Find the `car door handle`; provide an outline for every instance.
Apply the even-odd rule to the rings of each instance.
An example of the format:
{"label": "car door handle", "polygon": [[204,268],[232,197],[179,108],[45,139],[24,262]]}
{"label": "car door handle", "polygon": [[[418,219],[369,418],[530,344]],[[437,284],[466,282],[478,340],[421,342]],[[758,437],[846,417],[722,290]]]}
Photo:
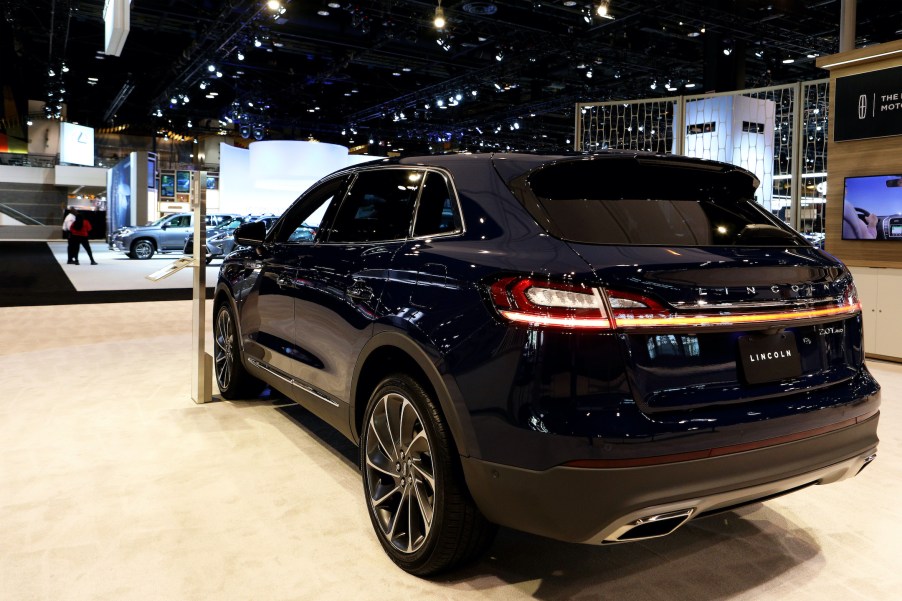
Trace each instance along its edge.
{"label": "car door handle", "polygon": [[347,289],[347,294],[352,300],[367,302],[373,300],[374,296],[375,296],[373,290],[369,287],[360,283],[355,283]]}

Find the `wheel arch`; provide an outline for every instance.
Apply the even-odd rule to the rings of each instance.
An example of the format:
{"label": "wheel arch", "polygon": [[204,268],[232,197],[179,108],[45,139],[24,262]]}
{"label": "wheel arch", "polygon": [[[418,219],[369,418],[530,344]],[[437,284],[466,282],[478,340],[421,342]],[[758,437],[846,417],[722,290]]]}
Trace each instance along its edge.
{"label": "wheel arch", "polygon": [[349,414],[351,421],[351,431],[355,441],[359,444],[361,428],[367,403],[374,388],[383,378],[392,373],[403,372],[416,379],[437,402],[449,428],[458,453],[463,456],[470,456],[477,453],[472,428],[468,421],[468,414],[452,379],[441,374],[434,360],[425,350],[405,336],[394,332],[382,332],[375,335],[363,348],[353,374],[350,397],[351,407]]}

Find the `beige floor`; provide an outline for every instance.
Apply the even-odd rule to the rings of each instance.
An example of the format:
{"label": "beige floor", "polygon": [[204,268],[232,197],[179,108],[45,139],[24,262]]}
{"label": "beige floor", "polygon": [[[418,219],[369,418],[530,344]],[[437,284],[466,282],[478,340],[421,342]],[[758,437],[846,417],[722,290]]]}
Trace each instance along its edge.
{"label": "beige floor", "polygon": [[433,582],[403,574],[381,553],[364,510],[359,476],[346,448],[329,430],[303,412],[271,401],[194,403],[190,400],[190,301],[125,304],[0,308],[0,587],[1,601],[252,600],[606,599],[627,600],[894,600],[902,597],[902,443],[902,411],[897,404],[902,386],[902,364],[869,363],[884,388],[880,451],[877,461],[857,478],[825,487],[816,487],[754,507],[691,523],[668,538],[601,548],[565,544],[503,530],[487,557],[475,566]]}

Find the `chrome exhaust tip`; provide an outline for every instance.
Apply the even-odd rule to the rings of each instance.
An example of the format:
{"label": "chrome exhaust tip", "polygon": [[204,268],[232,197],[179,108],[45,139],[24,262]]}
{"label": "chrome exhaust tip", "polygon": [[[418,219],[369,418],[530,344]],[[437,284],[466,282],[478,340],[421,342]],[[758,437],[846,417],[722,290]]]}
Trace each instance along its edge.
{"label": "chrome exhaust tip", "polygon": [[691,518],[695,511],[695,507],[646,516],[632,521],[615,530],[604,542],[630,542],[665,536],[673,532]]}

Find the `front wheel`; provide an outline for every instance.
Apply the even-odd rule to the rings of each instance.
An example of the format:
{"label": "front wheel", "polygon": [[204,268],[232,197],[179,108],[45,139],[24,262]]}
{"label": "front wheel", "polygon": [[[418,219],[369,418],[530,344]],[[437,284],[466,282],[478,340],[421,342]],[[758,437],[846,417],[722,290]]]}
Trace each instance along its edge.
{"label": "front wheel", "polygon": [[155,251],[154,244],[149,240],[138,240],[133,244],[132,249],[131,256],[138,259],[143,260],[149,259],[154,255]]}
{"label": "front wheel", "polygon": [[255,398],[264,388],[265,384],[247,372],[241,360],[237,326],[230,306],[226,301],[218,309],[215,316],[214,335],[214,364],[217,383],[222,397],[229,400]]}
{"label": "front wheel", "polygon": [[425,577],[477,558],[491,543],[496,527],[485,519],[475,505],[465,485],[447,426],[435,403],[415,380],[405,374],[396,374],[383,380],[372,395],[367,407],[360,445],[360,459],[368,512],[380,542],[388,555],[399,567],[414,575]]}

